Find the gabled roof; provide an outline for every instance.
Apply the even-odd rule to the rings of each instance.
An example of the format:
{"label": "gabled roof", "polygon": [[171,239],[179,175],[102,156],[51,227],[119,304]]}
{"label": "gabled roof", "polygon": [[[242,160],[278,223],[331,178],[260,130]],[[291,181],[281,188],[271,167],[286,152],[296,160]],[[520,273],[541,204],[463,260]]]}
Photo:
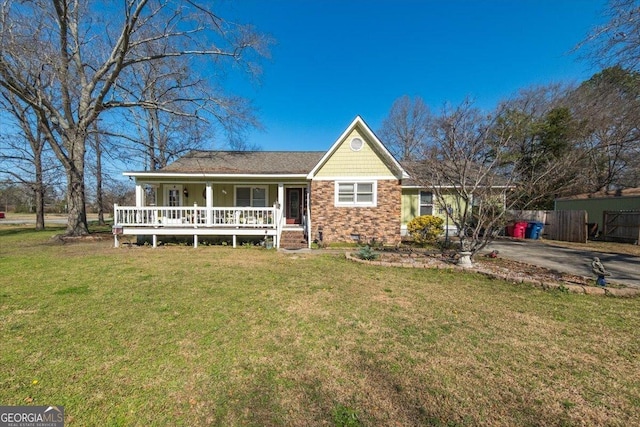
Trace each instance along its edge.
{"label": "gabled roof", "polygon": [[410,177],[407,173],[396,159],[387,149],[360,116],[357,116],[352,122],[338,138],[331,147],[324,155],[311,171],[308,176],[308,180],[313,178],[344,141],[347,136],[352,133],[354,129],[358,128],[372,145],[372,149],[380,155],[391,170],[397,175],[399,179],[404,179]]}
{"label": "gabled roof", "polygon": [[231,175],[258,175],[267,176],[271,175],[278,176],[289,175],[306,176],[322,157],[324,152],[309,151],[305,152],[295,151],[192,151],[165,167],[156,171],[145,173],[129,173],[133,175],[189,175],[198,174],[210,176]]}

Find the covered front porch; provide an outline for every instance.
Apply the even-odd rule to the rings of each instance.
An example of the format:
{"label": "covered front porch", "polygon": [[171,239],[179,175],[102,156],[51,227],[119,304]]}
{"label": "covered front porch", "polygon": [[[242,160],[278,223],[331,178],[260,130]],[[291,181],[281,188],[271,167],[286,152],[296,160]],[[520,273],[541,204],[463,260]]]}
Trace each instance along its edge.
{"label": "covered front porch", "polygon": [[193,247],[197,247],[199,238],[217,236],[230,238],[235,248],[239,237],[249,237],[264,240],[266,246],[281,247],[282,230],[298,232],[309,247],[308,184],[300,182],[237,182],[157,181],[136,181],[136,206],[114,206],[114,223],[113,227],[114,245],[119,246],[119,237],[124,235],[145,236],[151,239],[154,248],[158,245],[158,236],[193,236]]}
{"label": "covered front porch", "polygon": [[193,245],[197,248],[199,236],[231,236],[235,248],[238,236],[248,236],[270,238],[277,248],[282,229],[281,210],[275,206],[271,208],[210,208],[194,206],[190,207],[122,207],[115,205],[114,210],[114,231],[115,247],[119,246],[118,235],[151,235],[153,246],[157,247],[157,239],[158,235],[181,236],[193,236]]}

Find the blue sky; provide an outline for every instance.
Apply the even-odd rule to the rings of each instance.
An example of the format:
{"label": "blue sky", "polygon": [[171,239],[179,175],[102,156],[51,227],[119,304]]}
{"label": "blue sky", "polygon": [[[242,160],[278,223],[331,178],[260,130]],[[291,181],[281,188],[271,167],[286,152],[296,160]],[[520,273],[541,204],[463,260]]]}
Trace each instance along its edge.
{"label": "blue sky", "polygon": [[252,24],[275,39],[270,59],[264,62],[261,84],[246,84],[232,88],[236,93],[252,99],[265,130],[249,133],[247,140],[265,150],[327,150],[357,114],[376,132],[396,99],[402,95],[419,96],[436,112],[447,102],[457,104],[469,96],[483,109],[491,109],[501,100],[528,86],[561,81],[580,82],[598,71],[569,52],[593,27],[602,21],[602,11],[606,4],[604,0],[351,0],[298,1],[288,0],[241,0],[230,5],[230,18]]}

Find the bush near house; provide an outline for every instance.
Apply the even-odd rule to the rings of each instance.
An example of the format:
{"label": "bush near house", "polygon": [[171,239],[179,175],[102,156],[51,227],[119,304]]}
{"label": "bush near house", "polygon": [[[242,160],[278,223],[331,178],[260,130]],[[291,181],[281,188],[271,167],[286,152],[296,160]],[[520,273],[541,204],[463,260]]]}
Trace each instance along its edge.
{"label": "bush near house", "polygon": [[369,245],[364,246],[360,248],[360,249],[356,254],[356,256],[363,260],[369,260],[369,261],[377,259],[379,256],[379,254],[375,253]]}
{"label": "bush near house", "polygon": [[407,229],[414,242],[421,245],[432,243],[444,232],[444,221],[442,218],[430,215],[424,215],[412,219],[407,225]]}

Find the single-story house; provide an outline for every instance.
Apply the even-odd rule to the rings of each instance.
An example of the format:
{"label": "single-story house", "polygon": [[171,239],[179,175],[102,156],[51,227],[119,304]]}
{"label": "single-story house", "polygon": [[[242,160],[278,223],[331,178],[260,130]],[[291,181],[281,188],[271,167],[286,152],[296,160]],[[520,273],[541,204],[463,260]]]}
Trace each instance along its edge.
{"label": "single-story house", "polygon": [[430,190],[418,184],[358,115],[326,152],[304,151],[275,152],[269,151],[193,151],[161,170],[123,173],[136,181],[136,207],[114,206],[114,233],[117,245],[119,235],[150,236],[155,247],[158,236],[192,236],[195,247],[200,237],[222,236],[231,238],[235,247],[238,236],[263,238],[280,248],[309,247],[313,241],[331,243],[375,240],[387,244],[399,243],[409,221],[419,215],[430,214],[444,216],[444,211],[436,206]]}

